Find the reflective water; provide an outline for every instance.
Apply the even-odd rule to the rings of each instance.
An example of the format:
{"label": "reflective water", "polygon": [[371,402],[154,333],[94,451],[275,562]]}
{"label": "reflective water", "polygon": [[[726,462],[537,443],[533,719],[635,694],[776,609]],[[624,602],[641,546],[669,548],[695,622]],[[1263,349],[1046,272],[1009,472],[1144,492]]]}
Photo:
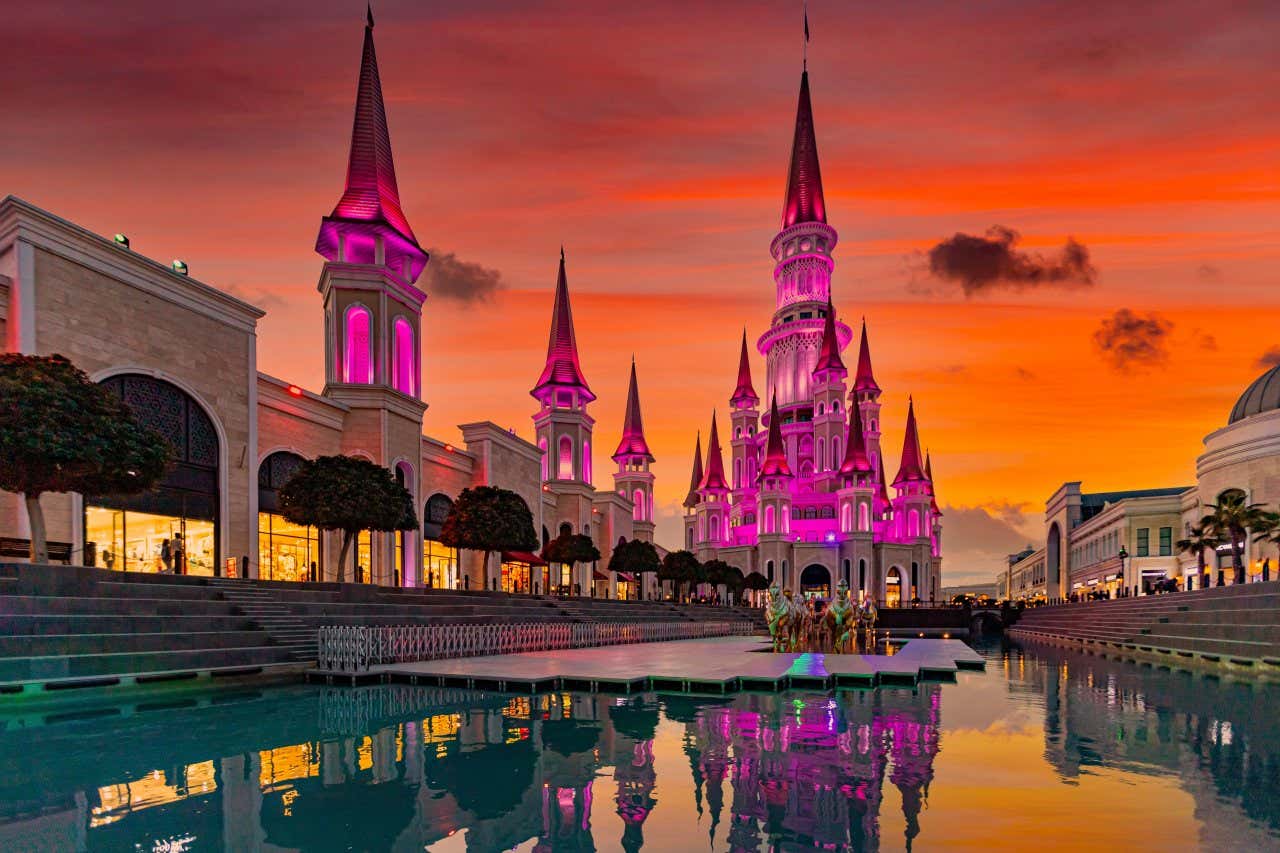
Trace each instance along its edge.
{"label": "reflective water", "polygon": [[1280,850],[1280,736],[1278,688],[1236,684],[1047,649],[989,647],[986,673],[962,673],[957,683],[833,694],[740,695],[724,699],[563,694],[532,699],[428,687],[276,688],[249,694],[174,694],[124,706],[7,717],[0,738],[0,850],[697,850],[1184,850]]}

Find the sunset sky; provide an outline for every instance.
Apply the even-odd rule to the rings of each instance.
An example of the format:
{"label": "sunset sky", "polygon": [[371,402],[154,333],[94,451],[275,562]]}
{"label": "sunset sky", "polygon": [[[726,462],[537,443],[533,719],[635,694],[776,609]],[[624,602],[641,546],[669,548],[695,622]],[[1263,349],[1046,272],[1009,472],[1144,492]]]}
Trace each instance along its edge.
{"label": "sunset sky", "polygon": [[[866,315],[883,400],[889,475],[895,470],[908,394],[914,395],[924,444],[930,447],[944,519],[944,583],[991,578],[1005,555],[1037,535],[1045,498],[1065,480],[1082,480],[1086,491],[1190,484],[1203,435],[1220,426],[1242,388],[1280,355],[1280,5],[1273,2],[990,3],[858,3],[812,0],[809,68],[829,222],[840,232],[833,300],[848,324]],[[778,228],[801,63],[801,2],[435,3],[383,0],[374,6],[378,56],[404,210],[439,274],[427,281],[423,376],[427,433],[454,441],[458,422],[488,419],[531,437],[532,387],[544,357],[559,246],[564,243],[583,370],[594,391],[596,484],[607,487],[622,417],[629,361],[634,353],[657,484],[660,543],[676,546],[695,434],[732,393],[741,329],[756,339],[774,307],[769,242]],[[210,4],[50,2],[10,6],[0,67],[7,115],[0,151],[0,196],[11,192],[101,234],[127,233],[139,254],[187,261],[193,275],[268,310],[259,328],[259,369],[315,390],[324,384],[315,232],[342,190],[365,11],[363,2],[235,2]],[[945,250],[974,245],[994,251],[1004,264],[989,274]]]}

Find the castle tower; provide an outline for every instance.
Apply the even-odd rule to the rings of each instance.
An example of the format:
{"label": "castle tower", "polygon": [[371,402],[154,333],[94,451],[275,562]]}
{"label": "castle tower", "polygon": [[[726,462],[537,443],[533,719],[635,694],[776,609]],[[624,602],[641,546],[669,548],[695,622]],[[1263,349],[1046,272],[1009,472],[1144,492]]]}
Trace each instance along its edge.
{"label": "castle tower", "polygon": [[[811,381],[818,360],[834,265],[831,255],[839,236],[827,223],[807,71],[802,74],[781,229],[771,243],[770,252],[775,261],[776,309],[769,329],[759,338],[758,347],[767,362],[766,396],[777,399],[781,410],[807,409],[813,404]],[[836,329],[842,347],[851,340],[851,330],[839,323]]]}
{"label": "castle tower", "polygon": [[685,533],[685,549],[692,551],[696,546],[696,527],[697,507],[700,499],[698,492],[704,476],[701,445],[699,432],[696,438],[690,488],[683,503],[685,511],[684,521]]}
{"label": "castle tower", "polygon": [[828,297],[819,357],[813,373],[814,411],[813,419],[814,441],[814,487],[817,492],[834,492],[838,486],[838,471],[844,457],[845,420],[844,409],[847,370],[841,358],[832,303]]}
{"label": "castle tower", "polygon": [[654,533],[653,504],[654,476],[648,468],[654,460],[644,436],[634,359],[632,365],[621,440],[612,457],[619,469],[614,473],[615,490],[633,501],[633,526],[634,538],[652,542]]}
{"label": "castle tower", "polygon": [[765,573],[769,580],[784,589],[791,588],[793,579],[783,570],[790,550],[788,543],[791,515],[791,487],[794,476],[789,464],[783,440],[778,406],[776,398],[771,401],[766,448],[759,475],[759,542],[761,565],[766,567]]}
{"label": "castle tower", "polygon": [[[730,490],[724,474],[723,457],[719,440],[716,416],[713,412],[706,465],[706,472],[698,491],[699,501],[697,507],[697,534],[695,539],[700,553],[705,553],[704,549],[713,549],[719,547],[729,539],[728,494]],[[701,555],[698,559],[710,559]]]}
{"label": "castle tower", "polygon": [[745,330],[742,339],[737,384],[734,392],[730,399],[732,436],[731,442],[732,466],[732,515],[734,525],[742,523],[744,516],[755,511],[755,482],[758,465],[758,454],[757,431],[759,423],[758,397],[753,389]]}
{"label": "castle tower", "polygon": [[893,500],[896,538],[900,541],[915,544],[929,542],[931,530],[929,506],[931,502],[930,485],[922,465],[917,423],[914,411],[914,403],[910,400],[899,471],[892,484],[897,493]]}
{"label": "castle tower", "polygon": [[930,590],[941,590],[941,560],[942,514],[937,503],[931,464],[931,455],[926,452],[925,475],[929,482],[931,531],[930,553],[931,557],[931,571]]}
{"label": "castle tower", "polygon": [[838,494],[840,532],[846,541],[841,552],[850,575],[844,578],[858,600],[864,592],[871,594],[875,583],[874,567],[875,472],[867,455],[859,406],[850,406],[845,453],[838,470],[839,485]]}
{"label": "castle tower", "polygon": [[866,322],[864,318],[862,325],[858,359],[853,386],[850,392],[850,403],[858,406],[863,427],[864,442],[867,454],[873,470],[878,472],[884,470],[880,443],[881,433],[880,429],[881,391],[874,377],[869,347]]}
{"label": "castle tower", "polygon": [[573,482],[590,484],[591,480],[590,440],[594,421],[587,411],[587,405],[595,399],[580,369],[567,283],[564,252],[562,248],[559,265],[545,367],[530,394],[542,404],[533,418],[539,447],[543,453],[543,479],[547,482]]}
{"label": "castle tower", "polygon": [[[427,295],[415,286],[428,260],[401,208],[373,39],[373,18],[370,12],[365,28],[347,171],[343,193],[330,214],[323,218],[314,248],[326,260],[318,284],[325,312],[326,396],[346,406],[341,449],[345,453],[363,453],[395,472],[420,506],[419,464],[422,417],[427,405],[421,399],[420,355],[421,311]],[[414,585],[420,573],[421,554],[416,531],[373,534],[366,559],[354,552],[346,577],[390,585]],[[336,578],[336,547],[326,549],[325,577]]]}

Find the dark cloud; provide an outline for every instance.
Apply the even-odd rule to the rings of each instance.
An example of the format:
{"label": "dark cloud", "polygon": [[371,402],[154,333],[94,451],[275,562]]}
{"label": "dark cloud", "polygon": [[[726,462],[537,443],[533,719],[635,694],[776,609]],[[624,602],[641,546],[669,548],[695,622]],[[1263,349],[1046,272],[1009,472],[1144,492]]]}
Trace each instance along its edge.
{"label": "dark cloud", "polygon": [[1209,264],[1201,264],[1197,269],[1197,276],[1201,281],[1215,283],[1222,280],[1222,272],[1220,268]]}
{"label": "dark cloud", "polygon": [[990,583],[998,572],[1006,566],[1007,555],[1023,548],[1034,531],[1040,517],[1028,511],[1030,504],[991,503],[974,506],[942,506],[946,534],[944,538],[944,556],[947,565],[944,574],[944,585],[974,582]]}
{"label": "dark cloud", "polygon": [[460,260],[454,253],[431,249],[430,260],[427,266],[426,289],[428,293],[442,298],[463,302],[486,301],[505,285],[500,271],[471,262]]}
{"label": "dark cloud", "polygon": [[1020,233],[1008,227],[995,224],[982,236],[958,233],[932,247],[927,253],[929,271],[936,278],[960,283],[967,296],[1001,288],[1017,290],[1047,286],[1067,287],[1092,285],[1096,282],[1097,270],[1091,263],[1088,248],[1069,237],[1057,257],[1049,257],[1017,249]]}
{"label": "dark cloud", "polygon": [[1034,381],[1037,377],[1035,373],[1023,367],[1016,367],[1014,372],[1016,377],[1024,381]]}
{"label": "dark cloud", "polygon": [[1272,346],[1259,357],[1256,363],[1257,367],[1263,369],[1269,369],[1280,365],[1280,346]]}
{"label": "dark cloud", "polygon": [[1219,347],[1215,336],[1208,334],[1203,334],[1196,331],[1199,338],[1199,346],[1206,351],[1217,351]]}
{"label": "dark cloud", "polygon": [[1142,317],[1126,308],[1117,310],[1110,318],[1105,318],[1093,335],[1094,341],[1104,359],[1115,369],[1121,372],[1128,372],[1136,368],[1149,368],[1163,363],[1168,358],[1168,340],[1174,324],[1153,311]]}

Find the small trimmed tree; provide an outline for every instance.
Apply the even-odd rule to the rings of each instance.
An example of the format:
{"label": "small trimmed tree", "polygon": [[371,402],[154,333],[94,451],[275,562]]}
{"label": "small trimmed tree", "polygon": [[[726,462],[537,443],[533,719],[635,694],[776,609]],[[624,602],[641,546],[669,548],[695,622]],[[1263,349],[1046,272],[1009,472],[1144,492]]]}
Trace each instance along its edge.
{"label": "small trimmed tree", "polygon": [[714,586],[724,585],[727,592],[737,591],[741,586],[743,579],[741,572],[735,567],[719,559],[714,559],[702,564],[702,580]]}
{"label": "small trimmed tree", "polygon": [[484,586],[488,585],[488,556],[495,551],[534,551],[538,543],[531,512],[523,499],[515,492],[492,486],[478,486],[463,490],[453,505],[441,528],[440,542],[456,549],[482,551],[484,555]]}
{"label": "small trimmed tree", "polygon": [[683,550],[669,552],[663,560],[661,569],[658,574],[659,579],[672,581],[676,598],[681,599],[681,584],[696,581],[702,566],[691,551]]}
{"label": "small trimmed tree", "polygon": [[661,560],[653,543],[637,539],[629,540],[623,539],[614,549],[607,569],[615,573],[625,573],[637,576],[643,590],[643,574],[656,573],[661,569]]}
{"label": "small trimmed tree", "polygon": [[116,394],[94,382],[62,355],[33,356],[7,352],[0,355],[0,489],[22,494],[31,530],[30,559],[35,563],[48,562],[46,527],[38,498],[46,492],[79,492],[83,494],[137,494],[150,488],[163,476],[172,454],[171,445],[157,432],[139,424],[129,407]]}
{"label": "small trimmed tree", "polygon": [[579,563],[594,562],[599,560],[601,555],[591,538],[584,534],[562,533],[545,546],[542,553],[542,557],[546,562],[568,564],[572,568]]}
{"label": "small trimmed tree", "polygon": [[392,531],[417,529],[417,519],[411,494],[396,481],[389,470],[365,459],[351,456],[337,455],[318,457],[303,463],[280,489],[278,495],[281,513],[290,523],[343,532],[337,579],[339,583],[345,583],[347,558],[352,542],[361,531]]}

